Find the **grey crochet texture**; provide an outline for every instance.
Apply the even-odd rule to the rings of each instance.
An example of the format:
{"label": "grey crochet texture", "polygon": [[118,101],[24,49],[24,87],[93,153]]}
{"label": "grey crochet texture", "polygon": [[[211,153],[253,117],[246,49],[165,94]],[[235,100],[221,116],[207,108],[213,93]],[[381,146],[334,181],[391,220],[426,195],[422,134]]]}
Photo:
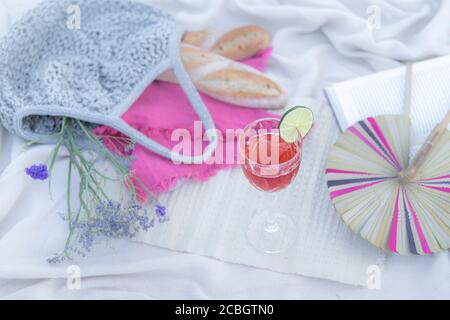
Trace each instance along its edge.
{"label": "grey crochet texture", "polygon": [[[163,71],[172,68],[188,98],[207,129],[215,128],[212,120],[181,62],[179,48],[182,32],[170,15],[155,7],[127,0],[48,0],[43,2],[16,23],[0,42],[0,121],[6,129],[28,140],[46,143],[54,142],[56,133],[60,130],[62,116],[79,119],[92,124],[107,125],[120,131],[139,143],[163,156],[184,162],[199,161],[177,155],[127,125],[121,117],[151,82]],[[67,24],[72,15],[67,9],[74,5],[80,8],[80,28],[70,28]],[[209,156],[215,146],[215,135],[210,135],[211,147],[204,156]]]}

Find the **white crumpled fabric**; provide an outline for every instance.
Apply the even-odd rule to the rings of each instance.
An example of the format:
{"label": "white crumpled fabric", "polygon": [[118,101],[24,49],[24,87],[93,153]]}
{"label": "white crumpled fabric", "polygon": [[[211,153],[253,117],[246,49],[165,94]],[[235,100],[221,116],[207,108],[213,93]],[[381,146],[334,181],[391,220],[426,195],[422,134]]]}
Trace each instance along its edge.
{"label": "white crumpled fabric", "polygon": [[[47,256],[59,250],[66,236],[67,226],[56,213],[65,209],[66,159],[63,154],[58,162],[53,186],[53,200],[49,199],[48,184],[29,180],[22,170],[31,164],[46,161],[50,150],[50,146],[38,146],[26,150],[24,142],[1,129],[0,137],[0,298],[180,298],[386,298],[450,298],[450,258],[447,252],[431,257],[388,257],[381,280],[381,291],[346,285],[331,281],[284,274],[227,263],[196,255],[184,254],[127,241],[114,241],[111,246],[100,246],[89,257],[78,262],[82,277],[80,290],[70,290],[71,286],[67,286],[67,278],[71,270],[65,266],[51,266],[44,261]],[[321,97],[323,87],[331,83],[398,66],[400,60],[419,60],[450,53],[450,1],[414,0],[410,1],[390,0],[381,1],[325,0],[320,1],[228,0],[166,1],[147,1],[160,4],[192,29],[210,26],[256,24],[266,27],[272,34],[275,51],[267,70],[290,94],[292,99],[305,96]],[[11,23],[39,0],[0,0],[0,34],[4,33]],[[367,8],[372,5],[378,6],[381,15],[380,28],[372,33],[367,27]],[[370,7],[370,12],[377,11],[377,7]]]}

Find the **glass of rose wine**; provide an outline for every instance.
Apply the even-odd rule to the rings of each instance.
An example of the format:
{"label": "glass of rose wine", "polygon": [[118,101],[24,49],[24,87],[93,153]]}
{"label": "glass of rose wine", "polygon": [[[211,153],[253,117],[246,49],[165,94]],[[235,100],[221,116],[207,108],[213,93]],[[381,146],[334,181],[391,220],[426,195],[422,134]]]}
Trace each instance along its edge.
{"label": "glass of rose wine", "polygon": [[[280,119],[272,118],[264,118],[248,124],[239,138],[240,164],[245,176],[254,187],[275,197],[282,190],[289,186],[297,174],[300,168],[302,153],[302,144],[301,133],[297,142],[289,143],[281,139],[278,127]],[[270,200],[271,205],[257,213],[253,218],[249,226],[247,234],[249,242],[259,251],[267,253],[277,253],[287,250],[294,242],[296,238],[296,231],[295,224],[289,216],[279,211],[276,198]]]}

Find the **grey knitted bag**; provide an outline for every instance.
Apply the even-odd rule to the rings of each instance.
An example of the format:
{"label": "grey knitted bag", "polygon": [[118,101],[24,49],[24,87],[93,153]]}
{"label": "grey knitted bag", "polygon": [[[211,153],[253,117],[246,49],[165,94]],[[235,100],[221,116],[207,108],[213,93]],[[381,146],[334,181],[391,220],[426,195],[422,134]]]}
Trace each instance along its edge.
{"label": "grey knitted bag", "polygon": [[[179,47],[183,31],[168,14],[154,7],[128,0],[48,0],[41,3],[13,25],[9,32],[0,42],[0,121],[6,129],[28,140],[45,143],[53,143],[61,125],[62,117],[74,118],[93,124],[111,126],[149,149],[165,157],[184,163],[201,162],[211,155],[217,144],[213,121],[182,64]],[[150,139],[124,122],[121,117],[146,88],[159,74],[172,68],[181,86],[206,129],[210,143],[203,156],[191,157],[177,154]],[[71,11],[74,7],[78,9],[79,25],[70,26]]]}

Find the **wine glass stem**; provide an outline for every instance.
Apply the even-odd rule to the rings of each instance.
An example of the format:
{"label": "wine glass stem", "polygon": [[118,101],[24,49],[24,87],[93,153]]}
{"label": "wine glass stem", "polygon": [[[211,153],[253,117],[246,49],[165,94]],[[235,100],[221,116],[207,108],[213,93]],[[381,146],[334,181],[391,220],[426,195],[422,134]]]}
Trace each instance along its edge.
{"label": "wine glass stem", "polygon": [[270,197],[271,203],[272,204],[268,206],[269,208],[267,214],[265,226],[264,228],[266,232],[274,232],[278,231],[279,227],[278,223],[277,222],[278,202],[278,192],[272,192]]}

